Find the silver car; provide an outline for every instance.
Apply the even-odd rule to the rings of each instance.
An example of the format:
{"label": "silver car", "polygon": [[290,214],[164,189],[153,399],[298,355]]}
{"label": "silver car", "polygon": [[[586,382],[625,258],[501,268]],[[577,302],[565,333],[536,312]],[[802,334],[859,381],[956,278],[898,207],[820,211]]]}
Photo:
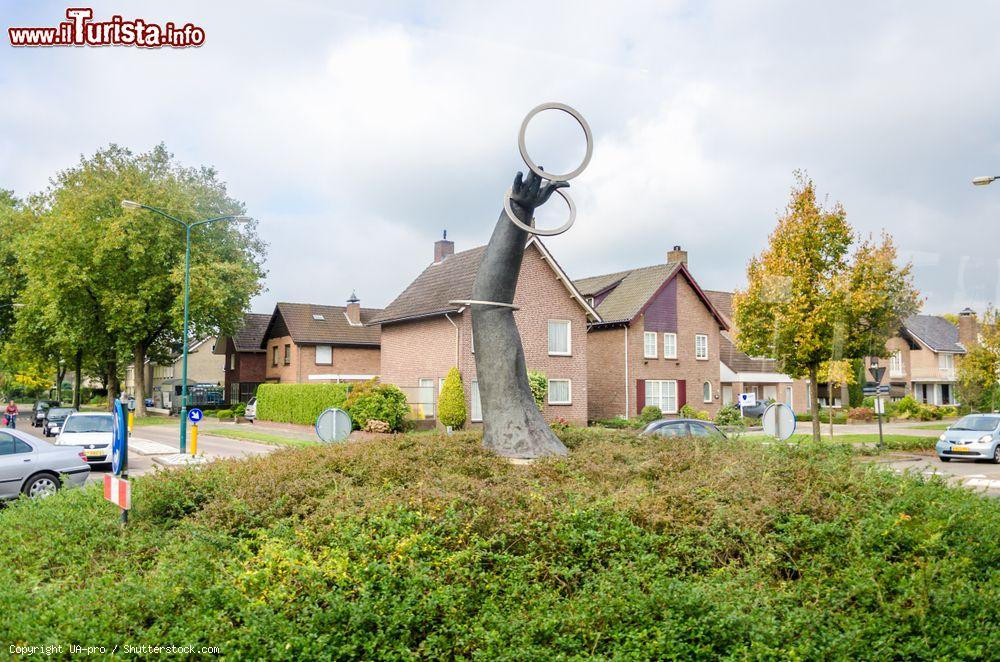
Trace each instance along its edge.
{"label": "silver car", "polygon": [[952,458],[973,459],[988,459],[1000,465],[1000,414],[972,414],[964,417],[951,426],[940,436],[936,446],[936,452],[942,462],[949,462]]}
{"label": "silver car", "polygon": [[708,438],[718,440],[727,438],[725,434],[712,423],[698,419],[663,419],[651,422],[641,434],[646,435],[654,435],[664,437],[685,437]]}
{"label": "silver car", "polygon": [[84,484],[91,470],[84,459],[82,449],[74,447],[57,447],[44,441],[14,430],[2,430],[0,434],[0,500],[16,499],[21,493],[32,498],[48,496],[56,492],[65,480],[65,486],[77,487]]}

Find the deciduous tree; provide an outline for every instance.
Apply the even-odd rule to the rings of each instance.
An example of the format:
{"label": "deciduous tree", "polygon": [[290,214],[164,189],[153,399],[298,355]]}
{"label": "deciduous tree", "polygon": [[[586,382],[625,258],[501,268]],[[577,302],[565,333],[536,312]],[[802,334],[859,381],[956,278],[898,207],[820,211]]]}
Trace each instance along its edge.
{"label": "deciduous tree", "polygon": [[770,238],[768,248],[749,262],[747,288],[734,296],[734,321],[739,330],[738,346],[751,355],[777,358],[789,376],[810,379],[813,438],[819,442],[820,434],[817,389],[820,368],[825,361],[862,357],[872,351],[884,356],[886,340],[898,329],[902,319],[916,311],[918,304],[909,266],[897,266],[895,249],[889,235],[884,234],[878,243],[870,239],[858,242],[840,203],[826,207],[817,202],[814,183],[799,173],[789,203]]}

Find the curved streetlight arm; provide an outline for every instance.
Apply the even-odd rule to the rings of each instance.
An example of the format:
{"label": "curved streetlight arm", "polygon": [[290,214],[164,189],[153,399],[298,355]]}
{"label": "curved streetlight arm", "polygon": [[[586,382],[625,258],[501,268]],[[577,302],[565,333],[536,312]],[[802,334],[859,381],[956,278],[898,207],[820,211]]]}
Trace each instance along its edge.
{"label": "curved streetlight arm", "polygon": [[243,222],[250,218],[242,215],[225,215],[217,217],[195,222],[189,225],[192,227],[203,225],[215,222],[229,220],[238,221]]}

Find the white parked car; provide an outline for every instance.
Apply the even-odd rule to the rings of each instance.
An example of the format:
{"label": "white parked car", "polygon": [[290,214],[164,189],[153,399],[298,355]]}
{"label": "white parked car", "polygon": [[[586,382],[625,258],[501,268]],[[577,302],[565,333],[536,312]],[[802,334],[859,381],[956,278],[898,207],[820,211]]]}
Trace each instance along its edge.
{"label": "white parked car", "polygon": [[110,413],[78,413],[71,414],[67,417],[55,442],[56,446],[73,446],[80,447],[86,460],[90,464],[100,464],[112,462],[113,419]]}
{"label": "white parked car", "polygon": [[256,398],[254,397],[248,401],[246,405],[244,417],[252,422],[256,417]]}

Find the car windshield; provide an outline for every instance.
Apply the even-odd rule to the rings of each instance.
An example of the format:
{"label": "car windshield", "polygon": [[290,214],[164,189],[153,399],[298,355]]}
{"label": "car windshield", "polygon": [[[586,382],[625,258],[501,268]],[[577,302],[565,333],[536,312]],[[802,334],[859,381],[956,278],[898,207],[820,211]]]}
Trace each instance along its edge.
{"label": "car windshield", "polygon": [[74,416],[69,418],[63,428],[63,433],[92,433],[111,432],[113,425],[112,417],[108,415],[100,416]]}
{"label": "car windshield", "polygon": [[994,417],[973,415],[964,417],[958,421],[955,425],[950,428],[952,430],[962,430],[986,432],[995,430],[1000,418]]}
{"label": "car windshield", "polygon": [[51,408],[48,413],[48,419],[65,418],[70,414],[74,413],[74,410],[70,408]]}

